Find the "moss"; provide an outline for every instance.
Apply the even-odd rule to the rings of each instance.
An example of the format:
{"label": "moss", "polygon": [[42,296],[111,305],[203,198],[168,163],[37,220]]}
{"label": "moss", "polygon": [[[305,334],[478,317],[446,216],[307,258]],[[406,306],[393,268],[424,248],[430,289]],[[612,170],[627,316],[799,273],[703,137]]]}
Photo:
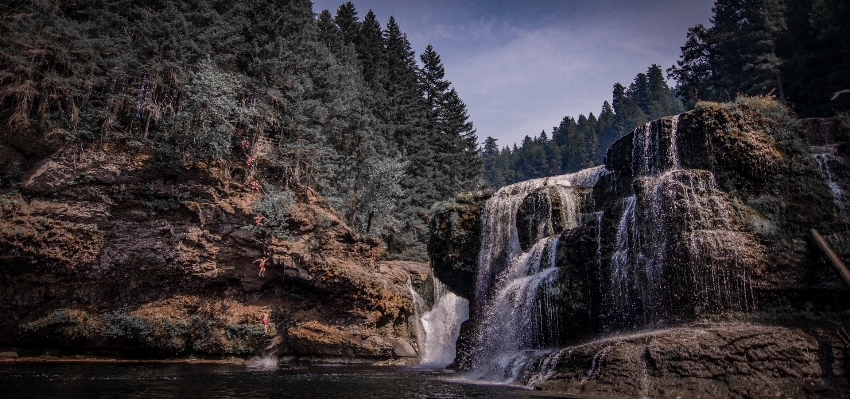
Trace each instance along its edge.
{"label": "moss", "polygon": [[72,341],[90,339],[101,334],[103,327],[103,319],[97,316],[81,310],[67,309],[58,309],[47,316],[32,322],[26,323],[20,327],[26,333],[34,333],[45,332],[57,338]]}
{"label": "moss", "polygon": [[[261,323],[241,323],[237,324],[226,324],[224,328],[226,339],[224,347],[226,353],[238,354],[255,353],[266,338],[266,334],[263,330]],[[274,324],[269,324],[271,334],[274,330]]]}
{"label": "moss", "polygon": [[106,325],[105,336],[112,338],[123,339],[139,343],[150,348],[164,351],[181,353],[190,350],[200,350],[203,341],[211,331],[212,323],[207,319],[197,315],[187,318],[176,318],[169,316],[162,316],[148,317],[130,313],[120,310],[105,315]]}

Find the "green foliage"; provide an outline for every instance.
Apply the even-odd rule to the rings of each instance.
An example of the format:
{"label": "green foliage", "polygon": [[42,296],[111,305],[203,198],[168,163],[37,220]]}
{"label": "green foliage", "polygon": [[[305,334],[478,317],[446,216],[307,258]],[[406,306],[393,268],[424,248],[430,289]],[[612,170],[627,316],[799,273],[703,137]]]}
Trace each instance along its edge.
{"label": "green foliage", "polygon": [[698,100],[731,101],[739,94],[752,95],[766,95],[774,91],[782,92],[779,67],[782,61],[776,56],[776,44],[779,37],[786,29],[784,18],[784,2],[777,0],[717,0],[713,8],[712,27],[708,28],[699,25],[689,30],[687,42],[682,48],[682,55],[676,66],[670,68],[667,73],[679,82],[681,92],[691,106]]}
{"label": "green foliage", "polygon": [[105,315],[106,325],[104,336],[111,338],[118,338],[140,343],[148,347],[162,351],[182,353],[189,350],[200,350],[204,339],[210,333],[212,324],[209,320],[198,315],[194,315],[186,319],[175,319],[168,316],[160,316],[153,318],[144,317],[139,315],[130,314],[123,310],[119,310]]}
{"label": "green foliage", "polygon": [[264,216],[262,222],[259,226],[255,224],[244,226],[243,228],[266,236],[270,236],[283,239],[292,239],[289,227],[289,219],[290,213],[294,199],[294,195],[291,191],[279,189],[270,185],[264,185],[264,196],[255,203],[253,209],[255,214]]}
{"label": "green foliage", "polygon": [[230,154],[232,137],[235,132],[237,114],[241,114],[249,119],[252,111],[241,108],[237,102],[237,93],[239,86],[234,75],[222,73],[209,58],[199,63],[197,71],[191,73],[186,88],[186,96],[184,107],[178,117],[183,125],[182,134],[178,141],[187,150],[187,154],[192,160],[221,159]]}
{"label": "green foliage", "polygon": [[227,353],[239,354],[254,353],[259,348],[266,338],[262,325],[258,323],[254,323],[246,324],[226,324],[224,329],[227,340],[224,348]]}
{"label": "green foliage", "polygon": [[774,95],[802,116],[829,116],[850,109],[850,95],[831,100],[834,93],[850,88],[850,29],[846,22],[850,16],[850,7],[846,1],[836,0],[716,0],[710,27],[700,25],[690,28],[677,65],[668,69],[668,76],[678,81],[678,90],[690,108],[699,100],[726,101],[735,99],[739,95]]}
{"label": "green foliage", "polygon": [[386,159],[374,159],[366,166],[361,194],[358,202],[361,207],[355,217],[356,225],[362,228],[365,233],[370,234],[373,224],[385,228],[398,228],[402,222],[394,217],[393,213],[398,205],[398,200],[405,195],[400,183],[407,167],[408,163],[398,159],[388,158]]}
{"label": "green foliage", "polygon": [[25,333],[47,332],[52,336],[72,340],[82,340],[91,338],[97,336],[101,331],[101,324],[99,319],[84,311],[65,309],[60,309],[43,318],[22,325],[21,328]]}

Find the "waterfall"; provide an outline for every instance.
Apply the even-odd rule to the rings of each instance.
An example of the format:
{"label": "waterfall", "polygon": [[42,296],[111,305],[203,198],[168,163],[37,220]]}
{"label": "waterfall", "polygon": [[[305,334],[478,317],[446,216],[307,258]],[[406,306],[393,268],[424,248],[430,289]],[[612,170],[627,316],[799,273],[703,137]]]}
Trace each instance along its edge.
{"label": "waterfall", "polygon": [[629,294],[630,280],[631,276],[629,270],[631,264],[630,253],[630,248],[635,239],[630,237],[630,226],[634,226],[634,212],[636,201],[636,196],[630,196],[624,202],[623,208],[623,213],[619,221],[616,236],[615,251],[611,258],[611,294],[613,298],[613,307],[612,311],[619,313],[627,310],[630,300]]}
{"label": "waterfall", "polygon": [[[616,237],[616,249],[611,258],[611,289],[619,295],[609,301],[616,306],[608,313],[621,316],[617,321],[622,327],[657,326],[669,321],[669,314],[700,314],[703,310],[748,309],[753,306],[752,287],[746,264],[759,255],[761,247],[741,230],[728,199],[718,188],[713,173],[706,170],[682,169],[678,152],[678,116],[671,118],[668,132],[665,120],[651,122],[635,130],[632,145],[632,168],[636,196],[625,199]],[[626,320],[618,308],[627,307],[640,315],[640,320]],[[742,252],[736,248],[748,248]]]}
{"label": "waterfall", "polygon": [[[559,274],[555,263],[560,231],[578,227],[582,195],[580,188],[593,187],[600,176],[608,171],[602,166],[570,174],[526,181],[501,188],[485,205],[482,211],[482,237],[475,291],[478,324],[473,334],[473,346],[471,355],[472,378],[510,382],[514,381],[527,362],[540,354],[535,348],[550,347],[559,343],[560,323],[554,301],[552,284]],[[517,226],[517,213],[529,195],[542,189],[545,206],[533,202],[528,231],[524,231],[534,243],[527,251],[523,251]]]}
{"label": "waterfall", "polygon": [[833,171],[834,167],[846,167],[842,158],[837,155],[837,145],[827,145],[825,146],[812,146],[811,150],[818,164],[820,171],[827,183],[832,194],[833,201],[837,208],[841,219],[845,227],[845,231],[850,232],[850,224],[848,224],[850,207],[850,199],[846,190],[842,188],[838,181],[833,176]]}
{"label": "waterfall", "polygon": [[592,187],[602,173],[606,172],[604,165],[570,174],[530,180],[503,187],[488,200],[482,211],[481,249],[479,253],[475,292],[475,298],[486,298],[494,277],[511,262],[511,258],[522,253],[516,224],[518,208],[528,194],[536,189],[549,186],[555,188],[563,206],[567,225],[563,228],[573,228],[578,226],[578,202],[576,194],[570,188],[575,186]]}
{"label": "waterfall", "polygon": [[[482,322],[474,337],[476,345],[473,351],[473,367],[480,378],[510,382],[514,380],[525,362],[516,362],[526,356],[521,350],[553,344],[557,336],[558,323],[557,314],[546,294],[546,286],[557,277],[558,269],[554,265],[554,260],[558,237],[550,237],[538,242],[529,252],[518,257],[510,269],[504,271],[499,278],[499,288],[487,305],[481,317]],[[545,263],[546,267],[541,271],[541,263]]]}
{"label": "waterfall", "polygon": [[679,115],[671,117],[669,135],[665,127],[665,119],[649,122],[635,129],[632,140],[632,160],[631,168],[633,177],[658,175],[666,171],[681,169],[678,151],[678,129]]}
{"label": "waterfall", "polygon": [[419,357],[421,365],[445,366],[451,363],[456,355],[456,343],[462,323],[469,318],[469,310],[468,301],[452,293],[439,279],[432,277],[434,285],[434,303],[429,310],[425,310],[426,306],[423,300],[413,288],[408,279],[408,287],[414,300],[417,322],[417,340],[419,344]]}
{"label": "waterfall", "polygon": [[[616,172],[600,196],[610,196],[610,188],[620,189],[616,178],[630,178],[631,195],[612,203],[608,198],[602,211],[586,201],[599,178],[610,171],[601,166],[572,174],[526,181],[502,188],[485,203],[481,215],[481,242],[475,286],[474,316],[468,359],[471,378],[505,382],[539,382],[551,377],[561,358],[570,354],[554,348],[572,338],[560,336],[566,331],[590,334],[621,332],[655,328],[694,318],[705,312],[754,309],[751,270],[764,259],[764,249],[740,223],[728,195],[720,190],[712,171],[683,168],[679,153],[679,115],[647,123],[632,132],[630,153],[630,164],[612,164]],[[593,379],[608,353],[599,353],[586,379]],[[557,306],[575,291],[574,303],[562,310]],[[555,264],[559,254],[563,255],[565,264]],[[566,233],[582,224],[582,230]],[[559,253],[559,242],[566,251]]]}

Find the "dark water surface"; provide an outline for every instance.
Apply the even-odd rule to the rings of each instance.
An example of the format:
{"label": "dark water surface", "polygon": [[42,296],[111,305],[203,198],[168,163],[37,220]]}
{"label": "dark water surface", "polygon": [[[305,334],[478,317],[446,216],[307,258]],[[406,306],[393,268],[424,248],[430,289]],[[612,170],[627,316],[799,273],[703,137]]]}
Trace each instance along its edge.
{"label": "dark water surface", "polygon": [[280,398],[525,398],[532,392],[507,386],[474,384],[462,381],[458,377],[440,370],[410,367],[326,366],[282,367],[275,370],[254,370],[238,365],[178,364],[42,363],[0,363],[0,398]]}

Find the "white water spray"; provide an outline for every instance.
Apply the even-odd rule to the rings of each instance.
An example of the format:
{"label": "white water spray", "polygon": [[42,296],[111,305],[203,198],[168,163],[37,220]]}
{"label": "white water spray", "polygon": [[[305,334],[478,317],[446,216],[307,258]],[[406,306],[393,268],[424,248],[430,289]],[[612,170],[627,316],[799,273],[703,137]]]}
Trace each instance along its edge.
{"label": "white water spray", "polygon": [[425,310],[425,304],[421,297],[413,290],[412,285],[408,279],[408,287],[413,297],[419,322],[417,328],[417,338],[419,345],[419,351],[420,365],[445,366],[453,362],[456,355],[456,343],[462,323],[469,318],[469,308],[467,300],[456,295],[448,290],[447,286],[432,276],[434,285],[434,304],[429,310]]}

